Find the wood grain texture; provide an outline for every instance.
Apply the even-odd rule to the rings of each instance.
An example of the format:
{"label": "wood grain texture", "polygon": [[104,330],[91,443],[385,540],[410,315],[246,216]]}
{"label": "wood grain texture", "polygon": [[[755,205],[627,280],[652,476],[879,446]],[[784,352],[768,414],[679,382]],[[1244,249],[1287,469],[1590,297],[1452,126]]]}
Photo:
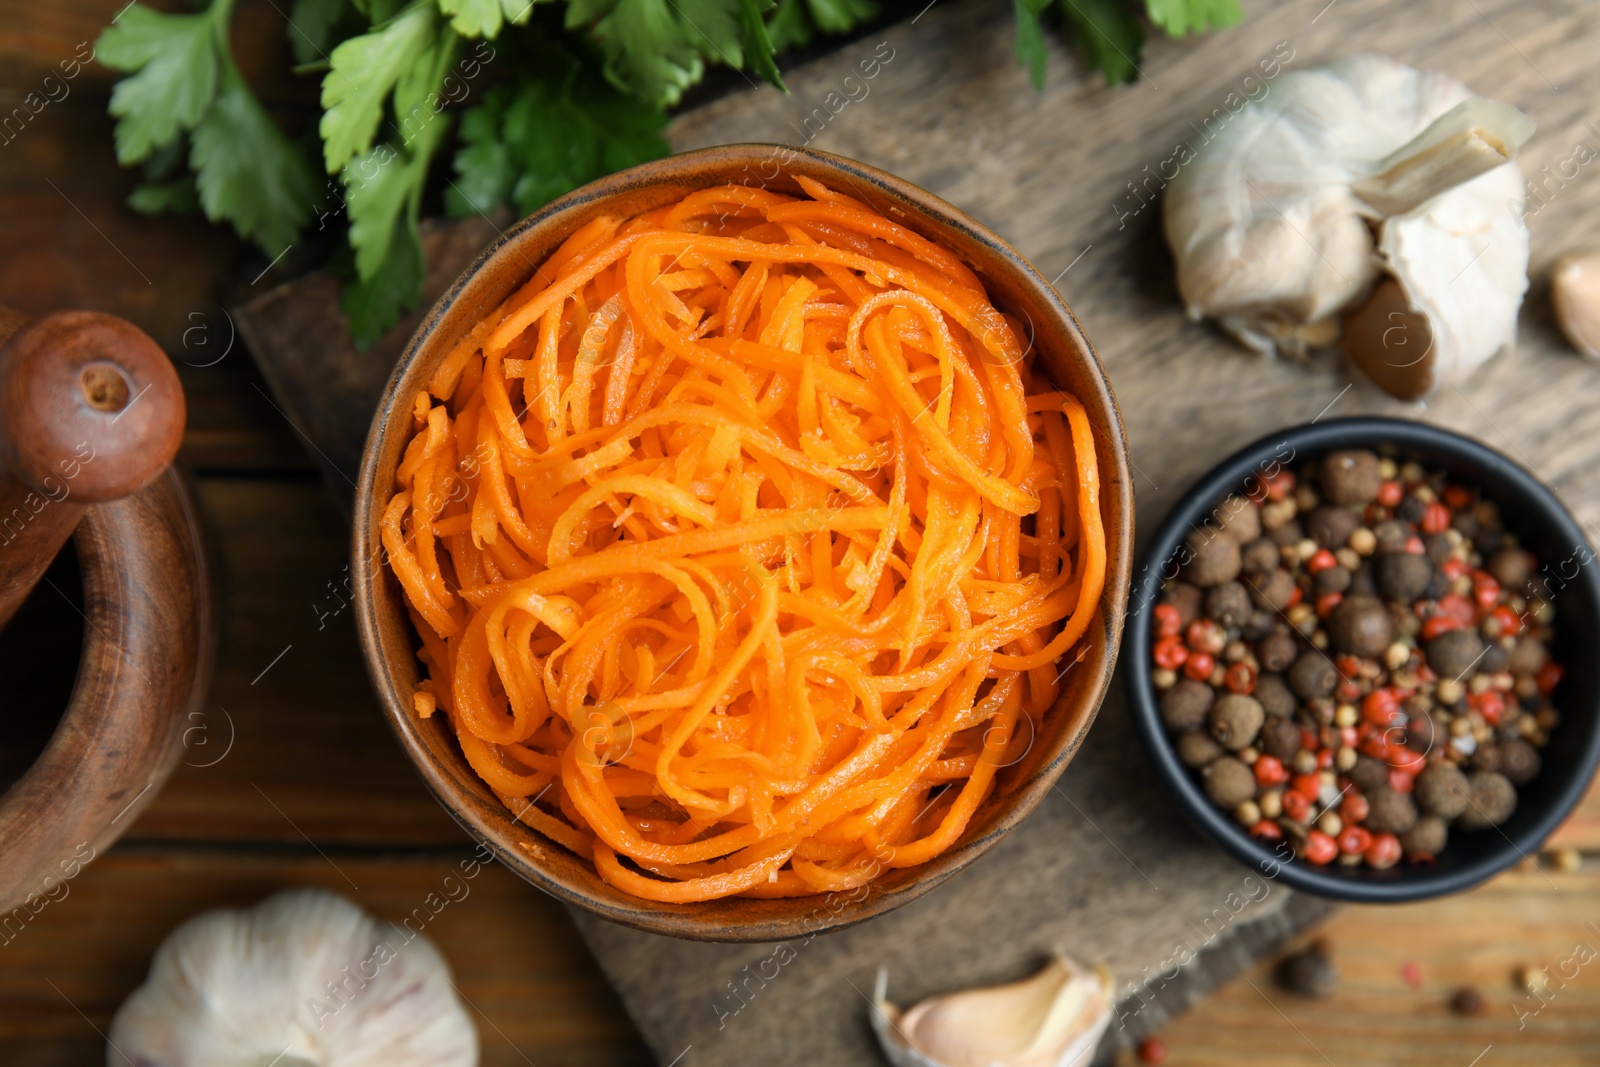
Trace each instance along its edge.
{"label": "wood grain texture", "polygon": [[195,507],[180,476],[171,470],[148,487],[124,499],[90,506],[79,523],[74,543],[82,567],[85,633],[78,678],[71,700],[46,748],[31,768],[0,797],[0,913],[0,930],[39,911],[85,856],[103,850],[130,827],[177,762],[188,713],[198,707],[209,685],[214,645],[212,608]]}

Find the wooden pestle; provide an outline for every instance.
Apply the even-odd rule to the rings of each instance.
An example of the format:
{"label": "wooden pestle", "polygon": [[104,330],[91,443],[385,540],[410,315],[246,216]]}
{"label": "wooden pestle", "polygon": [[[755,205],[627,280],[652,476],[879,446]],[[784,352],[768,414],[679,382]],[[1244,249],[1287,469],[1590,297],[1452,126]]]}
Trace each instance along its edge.
{"label": "wooden pestle", "polygon": [[0,305],[0,627],[11,618],[71,534],[89,504],[119,499],[146,487],[167,469],[179,448],[185,421],[185,399],[176,373],[165,353],[143,332],[122,318],[91,311],[62,311],[34,321]]}

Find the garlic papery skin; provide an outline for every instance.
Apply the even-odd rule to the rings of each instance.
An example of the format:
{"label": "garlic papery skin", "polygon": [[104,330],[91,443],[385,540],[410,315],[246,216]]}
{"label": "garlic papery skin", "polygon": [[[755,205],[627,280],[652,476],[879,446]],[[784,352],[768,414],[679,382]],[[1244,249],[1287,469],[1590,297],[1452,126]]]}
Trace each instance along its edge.
{"label": "garlic papery skin", "polygon": [[249,910],[217,910],[189,920],[168,936],[156,953],[147,979],[118,1010],[108,1034],[107,1067],[377,1067],[475,1067],[478,1061],[478,1036],[454,989],[447,963],[423,937],[378,921],[342,897],[316,889],[281,892]]}
{"label": "garlic papery skin", "polygon": [[928,998],[903,1013],[886,1000],[887,973],[879,969],[872,1024],[888,1060],[899,1067],[1086,1067],[1112,1019],[1112,976],[1102,966],[1091,971],[1058,954],[1043,970],[1022,981]]}
{"label": "garlic papery skin", "polygon": [[1600,359],[1600,250],[1564,258],[1556,264],[1551,279],[1551,298],[1556,319],[1563,333],[1576,350],[1590,359]]}
{"label": "garlic papery skin", "polygon": [[1508,105],[1477,97],[1450,75],[1415,70],[1387,57],[1365,54],[1279,77],[1271,94],[1245,108],[1197,149],[1164,192],[1164,226],[1177,263],[1178,287],[1191,319],[1212,318],[1245,345],[1264,354],[1300,355],[1341,335],[1338,315],[1364,302],[1386,274],[1400,282],[1410,310],[1429,318],[1434,350],[1405,385],[1420,394],[1462,374],[1515,341],[1516,317],[1527,283],[1528,234],[1521,221],[1524,183],[1514,155],[1534,130],[1532,120]]}

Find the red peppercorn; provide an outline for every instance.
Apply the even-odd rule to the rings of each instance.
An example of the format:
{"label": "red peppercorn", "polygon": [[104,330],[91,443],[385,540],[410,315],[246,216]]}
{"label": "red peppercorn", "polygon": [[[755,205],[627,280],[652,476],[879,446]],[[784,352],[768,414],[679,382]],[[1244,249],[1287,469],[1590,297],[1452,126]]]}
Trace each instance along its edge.
{"label": "red peppercorn", "polygon": [[1536,674],[1536,682],[1540,692],[1547,695],[1558,685],[1564,675],[1564,669],[1552,660],[1547,660]]}
{"label": "red peppercorn", "polygon": [[1463,596],[1452,594],[1440,598],[1438,605],[1440,614],[1453,620],[1461,626],[1470,626],[1476,621],[1477,611],[1473,602]]}
{"label": "red peppercorn", "polygon": [[1227,645],[1226,631],[1217,623],[1207,617],[1192,621],[1186,631],[1187,644],[1192,651],[1214,654],[1221,652]]}
{"label": "red peppercorn", "polygon": [[1420,538],[1414,535],[1407,538],[1404,544],[1404,551],[1410,554],[1419,555],[1426,553],[1424,544]]}
{"label": "red peppercorn", "polygon": [[1386,869],[1398,862],[1401,857],[1401,846],[1398,838],[1394,833],[1384,832],[1374,835],[1372,843],[1364,855],[1368,865],[1376,869]]}
{"label": "red peppercorn", "polygon": [[1479,571],[1473,573],[1473,582],[1474,598],[1479,608],[1485,611],[1493,608],[1498,602],[1501,591],[1500,585],[1492,576],[1485,572]]}
{"label": "red peppercorn", "polygon": [[1139,1044],[1137,1051],[1140,1061],[1145,1064],[1156,1065],[1164,1063],[1167,1056],[1166,1044],[1156,1037],[1149,1037]]}
{"label": "red peppercorn", "polygon": [[1404,488],[1398,480],[1385,480],[1380,485],[1376,500],[1378,504],[1387,509],[1393,509],[1401,503],[1404,495]]}
{"label": "red peppercorn", "polygon": [[1363,794],[1353,791],[1348,793],[1340,805],[1339,811],[1342,819],[1348,823],[1355,824],[1363,822],[1367,817],[1370,811],[1370,804]]}
{"label": "red peppercorn", "polygon": [[1421,529],[1426,533],[1433,534],[1442,533],[1449,529],[1452,520],[1452,516],[1449,508],[1442,504],[1435,502],[1427,505],[1421,524]]}
{"label": "red peppercorn", "polygon": [[1421,628],[1421,635],[1426,640],[1431,640],[1447,632],[1462,629],[1461,625],[1454,620],[1444,615],[1436,615],[1425,620]]}
{"label": "red peppercorn", "polygon": [[1375,732],[1370,734],[1361,741],[1359,747],[1361,752],[1375,759],[1386,760],[1389,755],[1389,746],[1383,733]]}
{"label": "red peppercorn", "polygon": [[1464,573],[1466,568],[1463,561],[1451,555],[1439,564],[1439,571],[1446,579],[1453,581]]}
{"label": "red peppercorn", "polygon": [[1285,606],[1286,608],[1291,608],[1300,603],[1304,597],[1304,591],[1297,584],[1291,591]]}
{"label": "red peppercorn", "polygon": [[1269,754],[1261,754],[1253,766],[1253,771],[1258,785],[1263,788],[1270,788],[1281,784],[1287,780],[1288,774],[1281,760]]}
{"label": "red peppercorn", "polygon": [[1250,695],[1254,690],[1256,682],[1256,671],[1245,662],[1237,662],[1230,665],[1225,672],[1224,683],[1229,691],[1237,694]]}
{"label": "red peppercorn", "polygon": [[1364,827],[1353,825],[1344,828],[1338,839],[1339,848],[1342,853],[1353,855],[1364,855],[1371,846],[1373,839],[1372,833]]}
{"label": "red peppercorn", "polygon": [[1325,865],[1335,859],[1339,850],[1338,845],[1329,835],[1319,830],[1313,829],[1308,833],[1304,848],[1304,856],[1310,863],[1320,866]]}
{"label": "red peppercorn", "polygon": [[1338,565],[1336,556],[1326,548],[1321,548],[1307,561],[1306,570],[1313,575]]}
{"label": "red peppercorn", "polygon": [[1326,619],[1343,599],[1343,593],[1333,592],[1316,597],[1314,608],[1318,617]]}
{"label": "red peppercorn", "polygon": [[1375,689],[1363,698],[1361,706],[1362,719],[1380,727],[1387,727],[1405,719],[1400,709],[1397,695],[1393,689],[1386,687]]}
{"label": "red peppercorn", "polygon": [[1285,470],[1281,470],[1265,479],[1268,499],[1275,501],[1282,500],[1292,494],[1296,487],[1296,479],[1292,472]]}
{"label": "red peppercorn", "polygon": [[1349,747],[1354,748],[1359,742],[1359,735],[1356,726],[1338,727],[1338,739],[1340,747]]}
{"label": "red peppercorn", "polygon": [[1159,637],[1165,637],[1179,634],[1182,629],[1181,613],[1176,605],[1168,603],[1159,604],[1154,608],[1155,634]]}
{"label": "red peppercorn", "polygon": [[1334,752],[1332,748],[1325,747],[1318,750],[1317,755],[1317,765],[1319,769],[1327,769],[1333,767],[1334,757]]}
{"label": "red peppercorn", "polygon": [[1334,661],[1335,668],[1344,679],[1354,679],[1359,676],[1361,668],[1361,661],[1356,657],[1349,655],[1340,655]]}
{"label": "red peppercorn", "polygon": [[1335,690],[1335,695],[1340,703],[1350,703],[1359,699],[1362,695],[1360,685],[1355,681],[1347,678],[1338,683]]}
{"label": "red peppercorn", "polygon": [[1497,636],[1513,636],[1519,633],[1522,627],[1521,617],[1507,605],[1501,605],[1493,608],[1488,617],[1494,621]]}
{"label": "red peppercorn", "polygon": [[1408,771],[1392,767],[1388,774],[1388,782],[1390,789],[1399,794],[1408,794],[1412,792],[1414,785],[1414,774]]}
{"label": "red peppercorn", "polygon": [[1501,693],[1492,689],[1473,694],[1468,699],[1468,704],[1480,713],[1486,722],[1491,726],[1498,727],[1501,723],[1505,708],[1505,700]]}
{"label": "red peppercorn", "polygon": [[1285,790],[1282,799],[1282,805],[1285,815],[1298,822],[1304,822],[1310,810],[1311,801],[1301,794],[1292,790]]}
{"label": "red peppercorn", "polygon": [[1407,985],[1416,988],[1420,988],[1422,984],[1422,974],[1420,966],[1414,960],[1407,960],[1402,963],[1400,970],[1400,976]]}
{"label": "red peppercorn", "polygon": [[1319,740],[1317,732],[1309,727],[1301,727],[1301,743],[1303,748],[1314,750],[1318,746]]}
{"label": "red peppercorn", "polygon": [[1215,666],[1213,657],[1209,654],[1204,652],[1191,652],[1183,666],[1184,673],[1187,677],[1199,681],[1204,681],[1208,680]]}
{"label": "red peppercorn", "polygon": [[1470,506],[1473,500],[1473,494],[1464,487],[1457,485],[1450,485],[1443,488],[1442,495],[1445,505],[1458,512]]}
{"label": "red peppercorn", "polygon": [[1274,820],[1262,818],[1251,827],[1250,832],[1253,836],[1269,841],[1277,841],[1283,838],[1283,830]]}
{"label": "red peppercorn", "polygon": [[1294,776],[1290,787],[1294,792],[1304,797],[1309,801],[1315,801],[1320,793],[1322,784],[1320,775],[1315,773]]}
{"label": "red peppercorn", "polygon": [[1153,653],[1153,660],[1159,668],[1173,670],[1183,666],[1189,655],[1189,650],[1176,635],[1163,637],[1157,641]]}

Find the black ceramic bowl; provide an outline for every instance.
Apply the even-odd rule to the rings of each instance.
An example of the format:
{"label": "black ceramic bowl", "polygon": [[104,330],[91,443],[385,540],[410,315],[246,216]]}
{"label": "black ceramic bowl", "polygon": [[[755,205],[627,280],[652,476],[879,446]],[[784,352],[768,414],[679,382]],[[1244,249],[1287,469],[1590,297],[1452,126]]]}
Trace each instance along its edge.
{"label": "black ceramic bowl", "polygon": [[[1371,903],[1411,902],[1463,890],[1537,852],[1544,840],[1581,799],[1600,759],[1600,666],[1594,656],[1600,637],[1600,566],[1582,529],[1550,490],[1521,466],[1481,443],[1423,423],[1388,418],[1353,418],[1292,427],[1260,439],[1213,468],[1189,491],[1157,530],[1133,582],[1126,636],[1127,684],[1135,722],[1156,768],[1193,822],[1237,859],[1295,888],[1330,898]],[[1151,673],[1152,633],[1148,609],[1158,602],[1163,580],[1178,574],[1177,555],[1186,538],[1228,494],[1239,491],[1252,475],[1270,474],[1275,462],[1295,472],[1327,452],[1354,447],[1385,448],[1400,461],[1414,460],[1430,470],[1445,470],[1498,504],[1505,525],[1553,577],[1556,636],[1552,654],[1567,672],[1551,698],[1562,718],[1542,752],[1540,775],[1519,790],[1516,811],[1502,826],[1476,831],[1453,830],[1446,847],[1433,865],[1403,862],[1389,869],[1311,865],[1254,838],[1204,794],[1197,774],[1181,763],[1159,714]]]}

